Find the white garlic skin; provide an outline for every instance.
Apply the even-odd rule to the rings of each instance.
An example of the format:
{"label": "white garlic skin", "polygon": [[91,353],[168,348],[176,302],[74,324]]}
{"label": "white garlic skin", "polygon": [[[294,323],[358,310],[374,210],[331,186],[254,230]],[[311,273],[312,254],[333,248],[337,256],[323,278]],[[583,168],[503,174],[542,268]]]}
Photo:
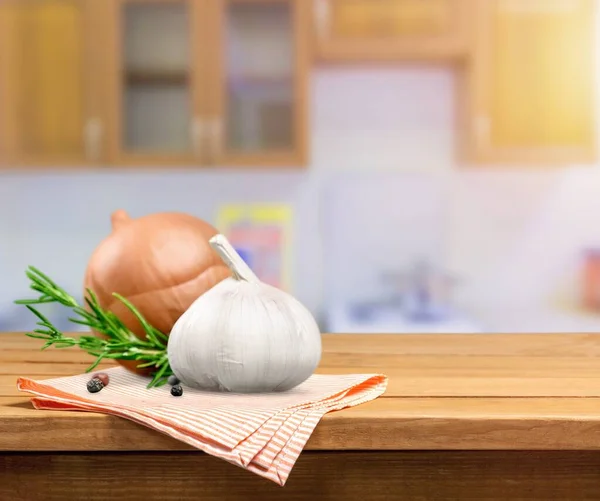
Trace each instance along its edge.
{"label": "white garlic skin", "polygon": [[267,284],[242,281],[232,278],[227,278],[200,296],[178,320],[170,333],[168,345],[168,357],[171,368],[184,385],[205,390],[244,393],[286,391],[299,385],[313,374],[320,362],[322,349],[320,331],[312,315],[302,304],[289,294]]}

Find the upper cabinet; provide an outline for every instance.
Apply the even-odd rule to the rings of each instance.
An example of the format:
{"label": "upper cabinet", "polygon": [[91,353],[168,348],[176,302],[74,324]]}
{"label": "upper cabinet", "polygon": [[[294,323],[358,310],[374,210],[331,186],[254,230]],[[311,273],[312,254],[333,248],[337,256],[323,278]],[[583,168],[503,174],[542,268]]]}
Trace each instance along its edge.
{"label": "upper cabinet", "polygon": [[215,50],[209,65],[212,75],[207,110],[214,150],[213,161],[224,164],[287,165],[307,162],[307,111],[310,107],[307,92],[309,69],[310,24],[309,6],[306,0],[272,1],[225,0],[221,2],[220,21],[221,30],[216,30],[213,42],[209,46]]}
{"label": "upper cabinet", "polygon": [[98,77],[91,62],[94,58],[95,8],[94,0],[7,0],[0,3],[0,164],[66,165],[93,162],[99,158],[101,126],[98,116],[98,102],[94,100],[94,87]]}
{"label": "upper cabinet", "polygon": [[109,0],[106,22],[107,68],[106,74],[107,104],[106,110],[108,159],[120,164],[147,164],[156,162],[183,163],[200,163],[202,159],[199,133],[194,129],[195,121],[202,111],[201,97],[206,90],[207,82],[201,78],[200,56],[207,48],[198,18],[200,14],[199,3],[191,0],[145,1]]}
{"label": "upper cabinet", "polygon": [[464,151],[469,162],[477,164],[495,163],[506,164],[541,163],[546,164],[589,163],[595,160],[596,151],[595,142],[595,35],[596,31],[595,0],[530,0],[526,1],[504,0],[478,1],[474,3],[476,17],[473,26],[472,58],[466,70],[463,92],[464,127],[459,132],[464,135]]}
{"label": "upper cabinet", "polygon": [[308,18],[306,6],[302,0],[110,0],[107,41],[110,48],[107,72],[108,105],[107,112],[109,158],[119,163],[148,164],[169,162],[198,165],[300,165],[306,162],[306,99],[308,72]]}
{"label": "upper cabinet", "polygon": [[380,60],[444,60],[458,58],[466,54],[467,48],[467,29],[471,0],[313,0],[315,21],[315,45],[317,57],[321,60],[355,61]]}
{"label": "upper cabinet", "polygon": [[0,167],[31,166],[232,166],[305,166],[308,162],[308,84],[313,54],[318,63],[395,62],[421,61],[451,65],[457,78],[457,135],[461,164],[499,165],[595,163],[596,159],[596,0],[0,0]]}

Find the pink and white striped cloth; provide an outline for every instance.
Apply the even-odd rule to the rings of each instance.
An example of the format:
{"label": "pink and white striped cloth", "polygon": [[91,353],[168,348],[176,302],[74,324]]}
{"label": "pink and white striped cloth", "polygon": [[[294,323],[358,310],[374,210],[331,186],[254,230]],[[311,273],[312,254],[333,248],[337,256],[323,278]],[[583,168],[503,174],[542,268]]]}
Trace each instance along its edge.
{"label": "pink and white striped cloth", "polygon": [[321,418],[327,413],[358,405],[375,399],[385,392],[389,378],[381,374],[313,375],[301,385],[289,392],[250,395],[205,392],[184,387],[184,394],[179,397],[172,396],[168,385],[147,390],[148,379],[134,374],[121,367],[116,367],[104,371],[110,378],[109,384],[102,391],[92,394],[87,391],[86,384],[92,375],[86,374],[38,381],[22,377],[18,379],[17,385],[20,390],[33,394],[32,403],[38,409],[91,411],[115,415],[140,423],[266,478],[283,486],[300,454]]}

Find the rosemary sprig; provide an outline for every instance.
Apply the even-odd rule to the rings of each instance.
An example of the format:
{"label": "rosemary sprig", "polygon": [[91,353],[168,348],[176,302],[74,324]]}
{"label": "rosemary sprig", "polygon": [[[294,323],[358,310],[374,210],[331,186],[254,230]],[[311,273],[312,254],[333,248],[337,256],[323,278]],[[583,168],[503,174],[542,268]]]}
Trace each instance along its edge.
{"label": "rosemary sprig", "polygon": [[[103,359],[135,360],[140,362],[139,367],[154,367],[148,388],[165,385],[169,375],[173,374],[168,362],[167,351],[168,337],[148,323],[139,312],[128,300],[116,293],[112,295],[123,303],[139,321],[145,332],[147,339],[143,341],[130,331],[114,313],[102,309],[95,294],[87,288],[85,300],[89,310],[81,306],[75,299],[37,268],[30,266],[25,273],[31,282],[29,287],[40,294],[38,298],[17,300],[15,304],[24,305],[38,318],[37,328],[25,334],[30,337],[45,340],[42,351],[51,346],[62,348],[77,346],[96,358],[95,362],[85,371],[90,373]],[[32,305],[58,303],[70,309],[76,316],[68,319],[74,323],[87,326],[107,336],[107,340],[91,335],[83,335],[77,338],[68,337],[63,333],[55,328],[49,320]]]}

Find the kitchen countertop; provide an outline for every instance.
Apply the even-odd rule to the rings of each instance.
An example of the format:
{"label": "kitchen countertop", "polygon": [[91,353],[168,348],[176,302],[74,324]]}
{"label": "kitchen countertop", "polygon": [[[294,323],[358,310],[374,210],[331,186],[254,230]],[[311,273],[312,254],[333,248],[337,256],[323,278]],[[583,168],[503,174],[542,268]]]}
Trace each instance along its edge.
{"label": "kitchen countertop", "polygon": [[[323,359],[317,372],[325,374],[382,372],[390,377],[387,392],[374,402],[326,415],[310,439],[297,467],[302,471],[316,458],[311,452],[360,451],[395,451],[399,453],[434,451],[457,452],[478,451],[490,460],[492,452],[524,451],[548,451],[555,455],[565,451],[589,451],[594,457],[586,459],[586,466],[597,460],[600,466],[600,334],[541,334],[481,335],[477,334],[361,335],[325,334],[323,338]],[[93,413],[34,410],[29,401],[30,396],[16,390],[17,375],[39,379],[82,373],[93,360],[76,348],[39,350],[42,342],[14,332],[0,335],[0,450],[4,463],[32,452],[53,454],[65,452],[139,453],[193,451],[191,447],[125,419]],[[236,480],[250,474],[226,464]],[[293,471],[288,486],[304,474]],[[600,494],[600,485],[594,485],[592,492]],[[0,485],[7,481],[0,473]],[[398,473],[405,467],[396,465]]]}

